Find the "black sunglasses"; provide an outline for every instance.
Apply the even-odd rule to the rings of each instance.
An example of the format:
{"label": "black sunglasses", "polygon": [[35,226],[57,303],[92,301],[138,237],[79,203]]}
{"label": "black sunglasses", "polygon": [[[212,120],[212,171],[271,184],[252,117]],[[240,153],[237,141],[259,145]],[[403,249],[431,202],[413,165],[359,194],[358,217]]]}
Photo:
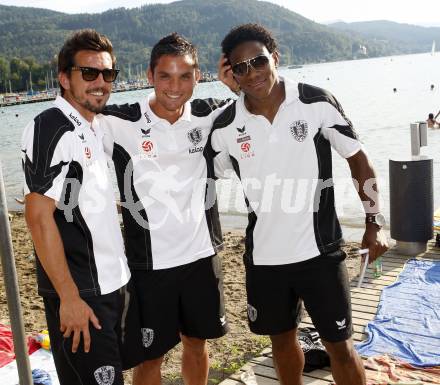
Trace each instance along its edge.
{"label": "black sunglasses", "polygon": [[243,76],[247,74],[251,68],[257,71],[263,70],[269,63],[269,57],[263,54],[257,56],[235,64],[231,67],[233,74],[237,76]]}
{"label": "black sunglasses", "polygon": [[97,79],[100,73],[101,74],[102,73],[104,81],[109,83],[115,81],[120,70],[116,69],[107,69],[101,70],[96,68],[90,67],[73,66],[69,69],[76,71],[81,71],[82,77],[84,81],[93,81]]}

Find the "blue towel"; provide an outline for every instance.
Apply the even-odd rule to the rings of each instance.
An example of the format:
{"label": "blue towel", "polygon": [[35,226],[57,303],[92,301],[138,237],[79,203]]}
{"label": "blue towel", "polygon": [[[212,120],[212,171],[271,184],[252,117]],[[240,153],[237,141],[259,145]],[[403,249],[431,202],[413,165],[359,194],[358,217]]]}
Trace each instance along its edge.
{"label": "blue towel", "polygon": [[407,262],[397,281],[383,290],[375,319],[367,324],[366,329],[368,339],[355,347],[362,356],[372,356],[386,354],[402,360],[413,365],[423,367],[440,365],[440,262],[412,259]]}

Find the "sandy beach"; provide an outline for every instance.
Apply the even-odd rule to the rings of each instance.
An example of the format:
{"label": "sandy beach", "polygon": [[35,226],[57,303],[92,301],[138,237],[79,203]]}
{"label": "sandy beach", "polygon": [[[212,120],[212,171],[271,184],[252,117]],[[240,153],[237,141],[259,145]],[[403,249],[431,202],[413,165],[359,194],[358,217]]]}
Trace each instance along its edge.
{"label": "sandy beach", "polygon": [[[261,350],[270,345],[269,338],[253,335],[247,327],[245,283],[244,268],[242,262],[242,255],[244,251],[244,231],[237,230],[225,231],[224,233],[225,249],[220,253],[223,265],[225,299],[227,315],[230,331],[225,337],[209,342],[210,362],[210,383],[217,383],[224,379],[237,370],[250,358],[257,355]],[[13,213],[11,224],[14,250],[26,331],[29,336],[46,328],[42,299],[37,295],[33,249],[31,238],[24,221],[23,213]],[[166,356],[163,368],[164,384],[181,384],[180,371],[180,364],[181,350],[179,345]],[[359,271],[360,259],[356,252],[360,245],[355,242],[348,242],[344,248],[349,256],[346,260],[350,278],[356,276]],[[0,324],[10,324],[3,281],[2,281],[0,293]],[[126,384],[131,383],[131,374],[129,370],[126,374]],[[3,275],[0,268],[1,275],[3,280]]]}

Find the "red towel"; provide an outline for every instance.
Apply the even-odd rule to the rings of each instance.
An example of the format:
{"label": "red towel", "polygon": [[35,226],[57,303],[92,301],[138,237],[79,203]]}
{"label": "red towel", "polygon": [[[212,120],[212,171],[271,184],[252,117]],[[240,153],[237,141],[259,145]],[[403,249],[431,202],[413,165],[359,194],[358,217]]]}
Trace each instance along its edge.
{"label": "red towel", "polygon": [[[14,347],[13,340],[12,332],[9,328],[4,325],[0,324],[0,368],[6,365],[15,359]],[[29,337],[28,340],[28,351],[30,355],[41,347],[33,338]]]}

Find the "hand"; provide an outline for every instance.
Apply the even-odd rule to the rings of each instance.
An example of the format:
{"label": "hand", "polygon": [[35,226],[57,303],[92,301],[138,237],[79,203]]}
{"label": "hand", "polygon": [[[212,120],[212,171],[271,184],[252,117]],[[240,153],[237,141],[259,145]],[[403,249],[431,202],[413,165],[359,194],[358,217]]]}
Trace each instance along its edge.
{"label": "hand", "polygon": [[384,233],[376,224],[368,223],[362,240],[362,248],[369,248],[369,262],[371,263],[387,251],[389,247],[388,242]]}
{"label": "hand", "polygon": [[233,76],[231,68],[226,57],[222,54],[218,62],[218,79],[223,83],[233,92],[237,94],[240,92],[240,88],[238,83]]}
{"label": "hand", "polygon": [[69,338],[73,331],[72,350],[73,354],[77,352],[82,332],[83,335],[84,347],[84,352],[88,353],[90,349],[91,339],[89,329],[89,322],[91,322],[96,329],[101,329],[99,322],[92,309],[78,295],[72,298],[61,300],[60,307],[60,330],[63,334],[63,338]]}

